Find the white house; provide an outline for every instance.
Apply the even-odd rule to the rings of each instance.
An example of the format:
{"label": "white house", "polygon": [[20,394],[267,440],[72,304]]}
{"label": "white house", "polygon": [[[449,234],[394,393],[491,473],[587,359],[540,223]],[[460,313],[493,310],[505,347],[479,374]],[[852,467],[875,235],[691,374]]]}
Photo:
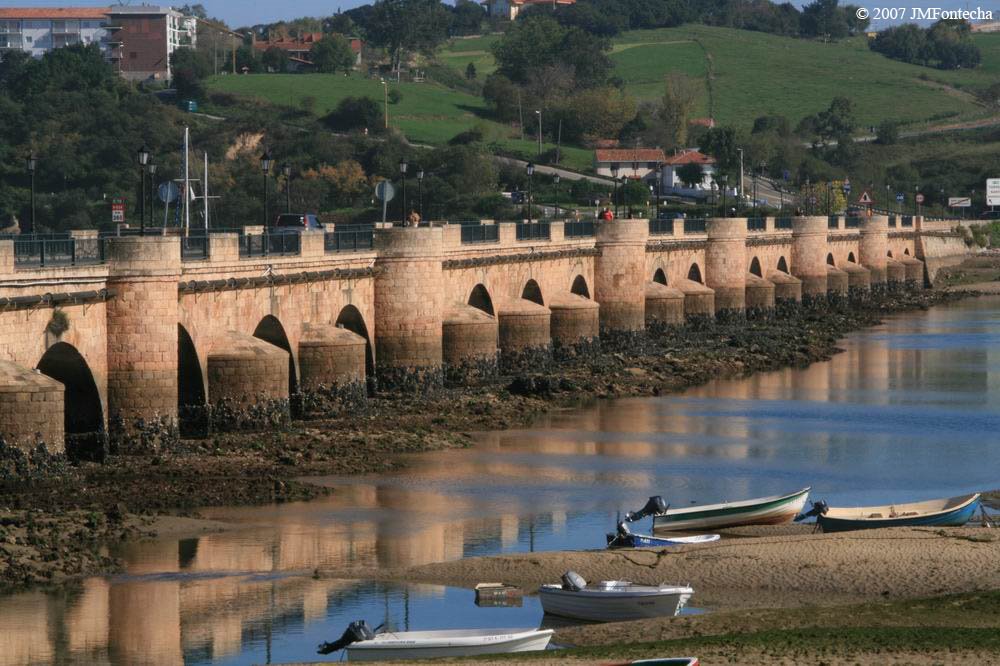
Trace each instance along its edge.
{"label": "white house", "polygon": [[99,44],[106,49],[108,8],[82,7],[19,8],[0,8],[0,50],[16,50],[23,51],[36,58],[53,49],[73,44]]}
{"label": "white house", "polygon": [[660,149],[639,148],[629,149],[595,149],[594,167],[598,176],[612,177],[616,168],[618,178],[644,179],[659,168],[660,164],[666,159],[664,152]]}
{"label": "white house", "polygon": [[[711,192],[715,171],[715,159],[702,153],[696,149],[684,149],[662,160],[662,170],[661,191],[665,194],[671,193],[686,196],[705,197]],[[692,188],[687,187],[678,176],[679,169],[688,164],[698,164],[701,168],[703,173],[702,180]]]}
{"label": "white house", "polygon": [[576,0],[484,0],[481,4],[485,5],[489,16],[513,21],[521,10],[527,7],[535,5],[549,6],[554,8],[558,5],[570,5],[575,4]]}

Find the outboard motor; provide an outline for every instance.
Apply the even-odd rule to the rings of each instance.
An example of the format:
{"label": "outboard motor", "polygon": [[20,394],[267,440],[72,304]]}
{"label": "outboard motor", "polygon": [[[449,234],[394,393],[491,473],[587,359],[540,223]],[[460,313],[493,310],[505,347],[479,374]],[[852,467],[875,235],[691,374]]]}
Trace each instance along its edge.
{"label": "outboard motor", "polygon": [[363,619],[351,623],[345,631],[341,638],[333,642],[324,642],[318,646],[318,653],[324,655],[341,650],[353,643],[374,639],[376,634]]}
{"label": "outboard motor", "polygon": [[640,510],[636,512],[630,512],[626,513],[625,520],[629,522],[635,522],[641,520],[646,517],[661,514],[667,512],[668,506],[661,496],[654,496],[649,498],[645,506]]}
{"label": "outboard motor", "polygon": [[616,533],[610,533],[606,534],[608,546],[614,546],[621,545],[623,546],[628,544],[628,540],[631,535],[631,533],[626,523],[623,521],[618,523]]}
{"label": "outboard motor", "polygon": [[631,532],[626,523],[624,521],[619,523],[617,527],[617,531],[618,535],[622,537],[626,537],[631,536]]}
{"label": "outboard motor", "polygon": [[829,511],[829,506],[825,500],[820,500],[820,501],[812,503],[812,508],[808,511],[802,513],[795,517],[794,521],[799,522],[813,516],[825,515]]}
{"label": "outboard motor", "polygon": [[562,583],[562,589],[570,591],[581,591],[586,588],[586,581],[580,575],[573,571],[568,571],[561,577]]}

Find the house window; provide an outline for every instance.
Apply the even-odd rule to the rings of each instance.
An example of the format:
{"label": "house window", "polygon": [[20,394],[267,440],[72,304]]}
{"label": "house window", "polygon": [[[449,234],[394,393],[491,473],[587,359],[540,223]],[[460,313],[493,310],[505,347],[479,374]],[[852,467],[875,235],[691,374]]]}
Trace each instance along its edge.
{"label": "house window", "polygon": [[657,167],[657,163],[655,162],[648,162],[646,166],[647,169],[651,170],[655,170]]}
{"label": "house window", "polygon": [[0,20],[0,49],[20,49],[22,42],[21,22],[13,20]]}

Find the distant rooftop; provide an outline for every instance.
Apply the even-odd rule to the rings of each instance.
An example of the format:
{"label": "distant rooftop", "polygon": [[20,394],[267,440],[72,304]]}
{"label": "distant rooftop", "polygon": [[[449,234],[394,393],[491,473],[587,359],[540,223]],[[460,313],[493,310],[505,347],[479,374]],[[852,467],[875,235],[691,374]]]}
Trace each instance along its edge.
{"label": "distant rooftop", "polygon": [[110,7],[33,7],[29,8],[3,7],[0,11],[0,19],[50,19],[54,20],[91,19],[105,19],[110,11]]}
{"label": "distant rooftop", "polygon": [[168,6],[148,5],[139,5],[131,6],[119,5],[111,8],[107,13],[113,15],[172,15],[180,17],[184,15]]}

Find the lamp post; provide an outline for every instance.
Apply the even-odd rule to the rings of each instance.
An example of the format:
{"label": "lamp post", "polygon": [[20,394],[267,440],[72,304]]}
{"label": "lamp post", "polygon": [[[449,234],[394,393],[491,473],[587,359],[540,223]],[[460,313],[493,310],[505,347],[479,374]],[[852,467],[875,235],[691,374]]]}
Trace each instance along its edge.
{"label": "lamp post", "polygon": [[538,120],[537,153],[540,156],[542,152],[542,115],[541,110],[535,110]]}
{"label": "lamp post", "polygon": [[615,218],[617,218],[619,213],[618,200],[618,183],[619,167],[617,163],[612,163],[610,168],[614,183],[613,203],[614,207]]}
{"label": "lamp post", "polygon": [[920,204],[918,200],[917,200],[920,195],[920,185],[915,186],[914,207],[915,215],[918,216],[920,215]]}
{"label": "lamp post", "polygon": [[37,155],[32,151],[26,158],[26,168],[30,175],[31,193],[30,226],[27,233],[35,233],[36,226],[35,211],[35,173],[37,165]]}
{"label": "lamp post", "polygon": [[150,152],[144,143],[137,152],[137,160],[139,165],[140,179],[140,234],[144,235],[145,231],[145,181],[146,167],[149,161]]}
{"label": "lamp post", "polygon": [[291,199],[290,195],[291,193],[290,186],[292,171],[291,164],[285,163],[282,166],[282,172],[285,178],[286,202],[286,213],[291,213]]}
{"label": "lamp post", "polygon": [[384,124],[385,130],[389,128],[388,96],[387,81],[383,78],[380,81],[383,86],[384,90]]}
{"label": "lamp post", "polygon": [[741,203],[743,198],[744,192],[743,179],[744,169],[743,162],[744,156],[744,152],[742,148],[737,148],[737,152],[739,153],[739,173],[738,192]]}
{"label": "lamp post", "polygon": [[155,191],[155,174],[157,170],[157,164],[150,162],[147,166],[147,171],[149,175],[149,205],[150,223],[154,225],[155,221],[154,211],[155,201],[154,193]]}
{"label": "lamp post", "polygon": [[418,188],[418,212],[422,220],[423,219],[422,196],[422,182],[424,178],[425,173],[423,167],[419,167],[417,172]]}
{"label": "lamp post", "polygon": [[828,181],[827,186],[827,195],[826,210],[828,216],[832,213],[832,205],[831,201],[832,197],[833,183],[832,181]]}
{"label": "lamp post", "polygon": [[532,210],[531,206],[532,194],[532,184],[534,169],[534,164],[530,162],[526,166],[526,170],[528,178],[528,187],[527,208],[528,224],[532,224]]}
{"label": "lamp post", "polygon": [[728,177],[725,173],[721,176],[722,202],[722,217],[728,217],[728,212],[726,208],[726,201]]}
{"label": "lamp post", "polygon": [[401,215],[401,222],[404,227],[406,223],[406,176],[408,168],[408,164],[405,158],[401,158],[399,162],[399,170],[401,175],[402,183]]}
{"label": "lamp post", "polygon": [[556,214],[558,214],[559,206],[559,194],[560,196],[559,186],[561,179],[559,174],[555,174],[553,178],[554,183],[555,187],[555,203],[554,203]]}
{"label": "lamp post", "polygon": [[269,174],[273,163],[273,159],[269,151],[265,150],[259,159],[261,168],[263,174],[264,196],[264,204],[263,208],[264,220],[265,233],[269,225],[268,196],[268,186]]}
{"label": "lamp post", "polygon": [[891,211],[892,207],[891,206],[891,184],[886,183],[886,210]]}

